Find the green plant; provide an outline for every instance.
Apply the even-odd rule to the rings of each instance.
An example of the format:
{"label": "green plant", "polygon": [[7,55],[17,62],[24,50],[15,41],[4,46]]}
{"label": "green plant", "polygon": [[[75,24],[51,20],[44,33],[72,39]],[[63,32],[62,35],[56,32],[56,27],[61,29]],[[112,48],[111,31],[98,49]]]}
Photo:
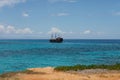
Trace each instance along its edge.
{"label": "green plant", "polygon": [[75,71],[79,70],[92,69],[102,69],[115,70],[120,70],[120,64],[115,64],[113,65],[82,65],[68,66],[59,66],[54,69],[57,71],[68,71],[72,70]]}

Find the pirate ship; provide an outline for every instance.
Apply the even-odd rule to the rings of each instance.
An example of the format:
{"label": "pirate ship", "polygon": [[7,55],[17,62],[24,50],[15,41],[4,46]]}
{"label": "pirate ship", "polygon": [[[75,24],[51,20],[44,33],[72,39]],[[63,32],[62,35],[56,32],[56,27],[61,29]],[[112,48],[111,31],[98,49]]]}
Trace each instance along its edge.
{"label": "pirate ship", "polygon": [[63,38],[62,37],[61,38],[59,34],[55,33],[56,34],[51,34],[51,39],[49,41],[52,43],[62,43],[63,42]]}

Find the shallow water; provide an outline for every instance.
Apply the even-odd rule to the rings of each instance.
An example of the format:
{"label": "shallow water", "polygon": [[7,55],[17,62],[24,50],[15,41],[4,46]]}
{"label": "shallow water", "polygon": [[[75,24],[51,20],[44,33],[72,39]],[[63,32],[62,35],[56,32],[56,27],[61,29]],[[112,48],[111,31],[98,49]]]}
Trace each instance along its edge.
{"label": "shallow water", "polygon": [[23,70],[27,68],[39,67],[54,66],[52,67],[58,66],[67,65],[86,64],[84,65],[97,64],[111,64],[120,63],[120,40],[64,40],[64,42],[62,43],[49,43],[49,41],[47,40],[0,40],[0,73]]}

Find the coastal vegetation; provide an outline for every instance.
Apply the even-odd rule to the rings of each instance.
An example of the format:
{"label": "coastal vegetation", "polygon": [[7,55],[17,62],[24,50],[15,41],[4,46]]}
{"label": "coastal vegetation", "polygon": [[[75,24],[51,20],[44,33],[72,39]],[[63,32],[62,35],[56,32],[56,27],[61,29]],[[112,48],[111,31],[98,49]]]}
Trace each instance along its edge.
{"label": "coastal vegetation", "polygon": [[105,64],[101,65],[82,65],[68,66],[59,66],[54,69],[57,71],[76,71],[88,69],[102,69],[115,70],[120,70],[120,64],[108,65],[103,65]]}
{"label": "coastal vegetation", "polygon": [[[120,69],[120,64],[115,64],[113,65],[82,65],[68,66],[59,66],[54,68],[55,71],[66,71],[64,72],[69,71],[77,71],[91,69],[96,69],[94,70],[98,69],[102,69],[111,70],[119,71]],[[40,71],[38,72],[37,70],[37,72],[33,70],[25,70],[23,71],[11,72],[5,73],[0,75],[0,80],[5,80],[3,79],[7,80],[6,79],[10,80],[8,79],[15,80],[19,80],[17,76],[19,74],[20,74],[23,75],[21,74],[25,75],[23,74],[28,75],[44,75],[42,74],[47,75],[44,71]],[[46,71],[48,71],[47,68]],[[43,70],[45,70],[44,68]]]}
{"label": "coastal vegetation", "polygon": [[[26,70],[22,71],[12,72],[5,73],[0,75],[0,80],[44,80],[42,79],[46,80],[73,80],[75,79],[76,80],[85,80],[82,78],[85,78],[87,80],[114,80],[119,79],[120,73],[120,64],[116,64],[112,65],[83,65],[67,66],[61,66],[54,68],[50,67],[42,68],[33,68]],[[77,75],[80,73],[85,75],[83,76],[82,74],[81,76]],[[90,76],[87,74],[91,74]],[[61,79],[61,75],[63,78]],[[61,71],[63,72],[58,72]],[[113,75],[112,77],[110,76]],[[71,74],[72,73],[74,74]]]}

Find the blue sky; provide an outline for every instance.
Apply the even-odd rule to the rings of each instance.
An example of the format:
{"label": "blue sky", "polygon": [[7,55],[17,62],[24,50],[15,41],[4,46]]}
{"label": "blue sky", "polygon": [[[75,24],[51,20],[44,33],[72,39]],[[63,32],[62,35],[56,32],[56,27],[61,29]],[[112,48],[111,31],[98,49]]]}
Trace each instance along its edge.
{"label": "blue sky", "polygon": [[0,38],[3,39],[35,39],[50,38],[50,33],[55,32],[59,32],[64,38],[85,39],[120,39],[120,0],[0,0]]}

